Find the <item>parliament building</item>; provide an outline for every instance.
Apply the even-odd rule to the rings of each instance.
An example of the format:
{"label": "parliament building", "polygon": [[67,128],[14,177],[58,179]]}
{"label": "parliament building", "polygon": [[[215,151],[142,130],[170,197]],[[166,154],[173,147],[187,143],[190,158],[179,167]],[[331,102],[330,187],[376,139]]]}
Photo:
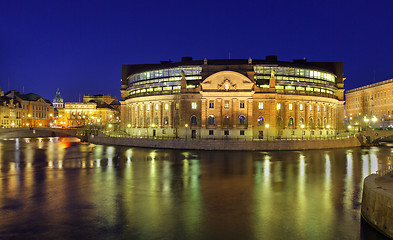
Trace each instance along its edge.
{"label": "parliament building", "polygon": [[334,136],[344,127],[344,89],[343,66],[341,62],[309,62],[305,59],[291,61],[278,61],[276,56],[267,56],[264,60],[248,59],[194,60],[190,57],[183,57],[180,62],[163,61],[159,64],[138,64],[122,66],[121,100],[121,126],[131,137],[205,138],[256,139],[277,139],[322,138]]}

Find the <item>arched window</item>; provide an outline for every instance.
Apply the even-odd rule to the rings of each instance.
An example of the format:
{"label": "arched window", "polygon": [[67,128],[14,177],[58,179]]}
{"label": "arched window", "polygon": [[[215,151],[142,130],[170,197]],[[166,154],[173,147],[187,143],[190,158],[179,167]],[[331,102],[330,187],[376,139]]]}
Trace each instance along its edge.
{"label": "arched window", "polygon": [[147,117],[146,122],[146,123],[149,128],[150,124],[150,117]]}
{"label": "arched window", "polygon": [[313,119],[311,116],[309,119],[309,127],[312,128],[314,124],[313,123]]}
{"label": "arched window", "polygon": [[294,125],[294,119],[291,117],[290,116],[288,123],[289,128],[290,127]]}
{"label": "arched window", "polygon": [[223,121],[223,125],[225,126],[229,126],[230,124],[230,117],[228,116],[224,116]]}
{"label": "arched window", "polygon": [[240,115],[242,116],[239,116],[239,125],[246,125],[246,119],[244,115]]}
{"label": "arched window", "polygon": [[300,127],[304,126],[304,119],[301,117],[299,120],[299,125]]}
{"label": "arched window", "polygon": [[264,124],[264,118],[261,116],[258,117],[258,122],[256,123],[260,126],[263,126]]}
{"label": "arched window", "polygon": [[164,125],[168,125],[169,121],[168,120],[168,116],[165,116],[164,119]]}
{"label": "arched window", "polygon": [[155,117],[154,120],[154,124],[157,125],[159,124],[159,120],[158,117]]}
{"label": "arched window", "polygon": [[208,125],[215,125],[215,117],[212,115],[211,114],[208,118]]}
{"label": "arched window", "polygon": [[321,127],[321,121],[319,117],[317,120],[317,126],[320,127]]}
{"label": "arched window", "polygon": [[280,127],[282,126],[282,119],[279,115],[277,118],[277,126]]}
{"label": "arched window", "polygon": [[197,125],[197,120],[196,116],[192,116],[191,119],[190,125],[193,126]]}

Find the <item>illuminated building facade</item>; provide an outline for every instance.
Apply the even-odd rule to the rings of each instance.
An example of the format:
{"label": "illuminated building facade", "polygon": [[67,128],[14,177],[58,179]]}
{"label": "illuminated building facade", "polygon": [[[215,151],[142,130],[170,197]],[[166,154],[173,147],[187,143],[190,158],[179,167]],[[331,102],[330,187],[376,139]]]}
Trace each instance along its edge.
{"label": "illuminated building facade", "polygon": [[14,100],[14,99],[3,96],[1,96],[0,99],[0,123],[2,128],[10,128],[21,127],[22,125],[22,117],[21,119],[22,111],[21,104],[17,101]]}
{"label": "illuminated building facade", "polygon": [[216,138],[254,139],[280,138],[323,137],[335,135],[338,130],[343,130],[344,110],[344,91],[342,63],[338,62],[308,62],[304,60],[295,60],[291,62],[278,61],[276,56],[269,56],[264,60],[245,59],[221,60],[193,60],[189,57],[183,57],[181,62],[172,63],[168,61],[157,64],[123,65],[122,70],[121,101],[121,126],[130,136],[141,137]]}
{"label": "illuminated building facade", "polygon": [[54,111],[53,106],[49,100],[44,99],[39,95],[32,93],[22,94],[14,90],[11,90],[4,95],[11,98],[20,103],[22,110],[21,115],[22,123],[22,127],[50,127],[52,124]]}
{"label": "illuminated building facade", "polygon": [[61,126],[70,127],[74,127],[86,125],[104,125],[110,123],[116,123],[119,121],[118,100],[114,97],[103,95],[95,95],[93,96],[84,96],[82,102],[65,103],[65,108],[59,109],[58,120],[58,124]]}
{"label": "illuminated building facade", "polygon": [[383,81],[350,90],[346,92],[346,104],[345,108],[346,112],[346,118],[348,123],[353,126],[382,126],[385,122],[388,127],[388,123],[393,120],[393,79]]}

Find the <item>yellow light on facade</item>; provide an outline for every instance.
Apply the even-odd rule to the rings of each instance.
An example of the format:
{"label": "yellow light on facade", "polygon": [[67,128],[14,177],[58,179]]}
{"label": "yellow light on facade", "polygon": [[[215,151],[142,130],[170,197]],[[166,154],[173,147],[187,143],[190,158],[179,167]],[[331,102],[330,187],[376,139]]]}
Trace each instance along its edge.
{"label": "yellow light on facade", "polygon": [[328,130],[330,127],[330,125],[327,125]]}
{"label": "yellow light on facade", "polygon": [[185,124],[186,129],[188,126],[188,124]]}
{"label": "yellow light on facade", "polygon": [[353,127],[350,125],[348,125],[348,129],[351,129]]}
{"label": "yellow light on facade", "polygon": [[28,114],[29,119],[31,116],[31,114]]}
{"label": "yellow light on facade", "polygon": [[152,124],[153,129],[155,126],[155,124]]}
{"label": "yellow light on facade", "polygon": [[374,123],[378,120],[377,119],[374,115],[373,118],[371,119]]}
{"label": "yellow light on facade", "polygon": [[113,126],[110,124],[107,126],[110,128]]}
{"label": "yellow light on facade", "polygon": [[302,124],[301,127],[302,128],[306,127]]}
{"label": "yellow light on facade", "polygon": [[127,127],[131,127],[131,124],[128,124]]}

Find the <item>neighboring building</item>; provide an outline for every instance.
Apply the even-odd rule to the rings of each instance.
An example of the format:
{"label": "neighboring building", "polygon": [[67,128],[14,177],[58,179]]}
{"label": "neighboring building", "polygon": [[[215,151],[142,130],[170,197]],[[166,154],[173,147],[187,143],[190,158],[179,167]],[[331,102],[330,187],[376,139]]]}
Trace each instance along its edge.
{"label": "neighboring building", "polygon": [[21,114],[22,122],[22,127],[51,127],[52,123],[54,111],[53,107],[50,101],[42,98],[42,97],[34,93],[22,94],[14,90],[11,90],[5,94],[5,96],[11,98],[20,103],[22,110],[22,116]]}
{"label": "neighboring building", "polygon": [[0,124],[2,128],[10,128],[21,127],[22,125],[22,111],[21,104],[17,101],[15,99],[4,96],[4,92],[0,90]]}
{"label": "neighboring building", "polygon": [[393,119],[393,79],[383,81],[346,91],[346,117],[348,124],[355,126],[383,126],[387,127]]}
{"label": "neighboring building", "polygon": [[184,57],[181,62],[173,63],[169,61],[154,64],[122,65],[121,104],[121,126],[132,136],[150,137],[213,138],[254,138],[264,139],[268,137],[297,138],[304,136],[310,137],[322,137],[334,135],[337,131],[343,129],[344,117],[344,83],[342,62],[308,62],[304,60],[295,60],[291,62],[277,61],[277,56],[269,56],[264,60],[243,59],[237,60],[193,60],[189,57]]}
{"label": "neighboring building", "polygon": [[117,123],[119,120],[119,111],[117,110],[119,105],[116,98],[110,96],[100,95],[95,95],[93,96],[83,96],[83,103],[77,102],[69,103],[65,103],[65,107],[63,109],[59,109],[59,115],[58,124],[62,126],[70,127],[74,127],[86,125],[104,125],[110,123]]}
{"label": "neighboring building", "polygon": [[59,89],[57,89],[55,98],[54,98],[52,103],[54,108],[53,122],[55,126],[59,126],[59,119],[58,121],[59,110],[57,109],[61,109],[64,108],[64,102],[62,97],[61,97]]}
{"label": "neighboring building", "polygon": [[59,108],[63,108],[64,106],[63,98],[61,97],[59,89],[57,89],[55,98],[54,98],[52,103],[55,110]]}

